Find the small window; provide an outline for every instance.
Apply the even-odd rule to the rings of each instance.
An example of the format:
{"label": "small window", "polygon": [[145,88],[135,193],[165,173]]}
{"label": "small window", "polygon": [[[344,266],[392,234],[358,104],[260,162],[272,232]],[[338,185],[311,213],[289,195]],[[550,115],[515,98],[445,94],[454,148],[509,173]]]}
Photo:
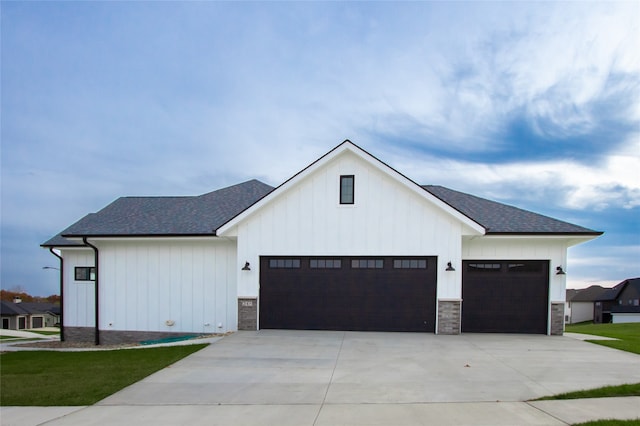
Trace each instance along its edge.
{"label": "small window", "polygon": [[470,270],[481,272],[496,272],[500,271],[501,267],[501,263],[470,263],[468,266]]}
{"label": "small window", "polygon": [[351,264],[352,269],[383,269],[384,265],[384,259],[352,259]]}
{"label": "small window", "polygon": [[512,263],[508,264],[508,272],[519,272],[528,273],[526,272],[534,273],[541,272],[543,263],[539,262],[520,262],[518,263]]}
{"label": "small window", "polygon": [[309,267],[312,269],[341,269],[341,259],[310,259]]}
{"label": "small window", "polygon": [[340,204],[354,204],[354,175],[344,175],[340,177]]}
{"label": "small window", "polygon": [[427,259],[394,259],[393,265],[394,269],[427,269]]}
{"label": "small window", "polygon": [[75,280],[78,281],[95,281],[95,267],[75,267]]}
{"label": "small window", "polygon": [[269,259],[269,267],[273,269],[295,269],[300,268],[300,259]]}

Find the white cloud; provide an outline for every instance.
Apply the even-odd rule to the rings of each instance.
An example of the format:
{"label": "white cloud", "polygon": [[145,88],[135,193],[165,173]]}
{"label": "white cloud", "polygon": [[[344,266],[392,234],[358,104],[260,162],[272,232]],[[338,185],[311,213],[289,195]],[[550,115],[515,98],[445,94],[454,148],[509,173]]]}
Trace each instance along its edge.
{"label": "white cloud", "polygon": [[[594,251],[587,245],[572,248],[568,250],[567,288],[583,288],[593,285],[600,285],[604,287],[611,287],[629,278],[640,277],[640,265],[628,260],[640,258],[640,245],[616,246],[610,246],[602,245]],[[617,277],[613,281],[610,277]]]}
{"label": "white cloud", "polygon": [[640,206],[640,141],[634,140],[603,159],[599,164],[591,166],[568,160],[539,161],[535,162],[519,161],[501,164],[489,164],[450,160],[429,156],[417,157],[410,160],[403,158],[401,153],[395,155],[393,164],[413,179],[424,184],[439,184],[491,198],[504,200],[513,199],[533,201],[546,200],[558,206],[573,209],[586,209],[601,210],[612,207],[629,209]]}
{"label": "white cloud", "polygon": [[[424,144],[440,143],[443,139],[452,147],[469,151],[491,150],[496,143],[490,136],[515,113],[525,110],[531,126],[543,137],[563,137],[590,132],[601,118],[593,108],[599,101],[615,99],[629,103],[635,111],[621,118],[631,121],[640,119],[638,112],[640,103],[622,99],[640,95],[640,52],[637,48],[639,18],[638,5],[634,3],[581,4],[577,3],[546,3],[543,8],[538,4],[528,6],[506,7],[506,11],[496,10],[495,18],[486,10],[470,19],[478,11],[478,7],[456,8],[446,30],[435,23],[437,35],[427,32],[421,37],[407,38],[400,49],[381,52],[384,61],[374,63],[364,76],[359,71],[352,87],[360,93],[360,86],[382,88],[379,92],[385,103],[371,102],[367,114],[377,126],[373,129],[379,133],[405,136],[416,132]],[[616,85],[612,80],[618,74],[630,79],[630,84]],[[465,37],[447,37],[458,32]],[[365,100],[351,97],[356,103]]]}

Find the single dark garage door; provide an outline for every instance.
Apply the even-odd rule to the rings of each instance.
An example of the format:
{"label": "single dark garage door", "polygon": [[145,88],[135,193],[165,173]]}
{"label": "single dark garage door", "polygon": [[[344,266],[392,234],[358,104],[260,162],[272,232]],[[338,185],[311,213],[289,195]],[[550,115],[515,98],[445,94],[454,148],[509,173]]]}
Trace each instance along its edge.
{"label": "single dark garage door", "polygon": [[462,332],[533,333],[547,334],[549,261],[463,261],[462,320]]}
{"label": "single dark garage door", "polygon": [[418,331],[433,332],[435,328],[435,311],[437,270],[435,257],[353,257],[349,256],[319,257],[275,257],[263,256],[260,265],[260,328],[267,329],[353,330],[362,331]]}

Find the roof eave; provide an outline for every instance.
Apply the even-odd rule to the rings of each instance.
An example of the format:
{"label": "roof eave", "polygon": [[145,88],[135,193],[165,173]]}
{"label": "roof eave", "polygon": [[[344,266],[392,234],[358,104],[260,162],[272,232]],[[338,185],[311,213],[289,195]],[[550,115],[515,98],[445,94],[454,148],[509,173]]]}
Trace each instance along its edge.
{"label": "roof eave", "polygon": [[597,231],[589,232],[493,232],[489,230],[486,234],[488,236],[494,235],[499,236],[507,236],[511,235],[518,236],[549,236],[572,237],[591,237],[595,238],[605,233]]}
{"label": "roof eave", "polygon": [[567,247],[569,247],[590,241],[602,235],[604,233],[599,231],[587,232],[493,232],[489,231],[484,237],[489,238],[493,237],[498,238],[539,238],[561,240],[565,240]]}
{"label": "roof eave", "polygon": [[[98,238],[102,239],[115,238],[121,239],[122,238],[174,238],[215,237],[217,236],[215,230],[210,233],[162,233],[130,234],[66,234],[61,236],[68,239],[71,241],[81,240],[83,238]],[[79,246],[84,246],[84,244],[80,244]]]}

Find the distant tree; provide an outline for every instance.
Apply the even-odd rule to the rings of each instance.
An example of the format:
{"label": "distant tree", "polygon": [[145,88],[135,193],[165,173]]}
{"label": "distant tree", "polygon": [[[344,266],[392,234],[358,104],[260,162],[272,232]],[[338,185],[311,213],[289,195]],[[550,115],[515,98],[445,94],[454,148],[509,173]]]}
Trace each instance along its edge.
{"label": "distant tree", "polygon": [[[12,302],[15,297],[20,297],[23,302],[32,302],[34,298],[30,295],[23,291],[16,291],[14,289],[10,290],[0,290],[0,299],[4,301],[8,301]],[[21,288],[17,288],[16,290],[21,290]]]}
{"label": "distant tree", "polygon": [[60,299],[61,299],[59,295],[54,294],[47,297],[45,300],[50,303],[56,304],[60,304]]}
{"label": "distant tree", "polygon": [[19,285],[9,290],[0,289],[0,300],[6,301],[13,302],[14,298],[19,297],[22,302],[46,302],[50,303],[59,304],[60,302],[60,295],[52,295],[45,297],[32,296],[27,293]]}

